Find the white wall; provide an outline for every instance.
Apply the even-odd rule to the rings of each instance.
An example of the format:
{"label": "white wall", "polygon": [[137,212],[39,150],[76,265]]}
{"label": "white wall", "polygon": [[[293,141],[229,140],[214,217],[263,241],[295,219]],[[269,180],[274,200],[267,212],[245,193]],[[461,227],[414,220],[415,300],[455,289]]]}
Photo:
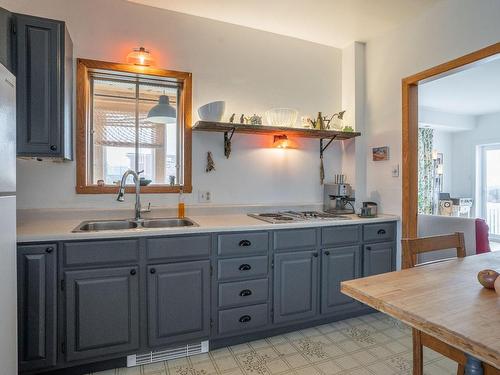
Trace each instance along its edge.
{"label": "white wall", "polygon": [[389,33],[368,41],[366,49],[367,70],[366,137],[368,145],[389,145],[391,149],[392,161],[388,163],[374,163],[369,160],[371,155],[367,153],[367,191],[380,196],[381,210],[387,212],[400,213],[402,192],[401,179],[391,178],[391,165],[401,162],[402,112],[401,79],[416,73],[500,41],[500,24],[497,19],[500,12],[500,1],[494,0],[444,0],[437,3],[428,11]]}
{"label": "white wall", "polygon": [[[193,72],[193,112],[196,121],[196,109],[201,105],[214,100],[227,100],[227,113],[262,113],[272,107],[290,107],[299,109],[301,115],[315,116],[317,112],[332,113],[341,109],[341,50],[278,35],[182,14],[138,5],[120,0],[0,0],[0,6],[13,11],[37,15],[66,21],[74,44],[74,56],[111,61],[122,61],[132,48],[142,45],[152,50],[159,67]],[[187,202],[197,201],[197,190],[211,190],[214,204],[242,204],[317,203],[322,201],[322,188],[319,183],[319,140],[298,140],[299,150],[277,150],[268,148],[272,141],[269,137],[234,135],[231,159],[226,160],[223,155],[223,134],[193,133],[193,199],[188,197]],[[112,195],[75,195],[75,163],[54,163],[19,160],[18,165],[18,208],[64,207],[118,207]],[[325,168],[327,179],[340,172],[342,155],[341,147],[329,147],[325,157]],[[154,205],[168,205],[176,202],[177,196],[165,194],[143,197]],[[213,151],[217,172],[205,174],[206,151]],[[129,198],[120,207],[133,206],[133,199]]]}

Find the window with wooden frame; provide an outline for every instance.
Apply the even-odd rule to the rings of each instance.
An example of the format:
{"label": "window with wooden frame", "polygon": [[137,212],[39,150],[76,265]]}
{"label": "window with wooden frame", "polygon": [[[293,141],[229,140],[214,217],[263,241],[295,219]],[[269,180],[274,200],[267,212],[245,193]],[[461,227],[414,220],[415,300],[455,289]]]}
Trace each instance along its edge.
{"label": "window with wooden frame", "polygon": [[[191,73],[173,71],[133,65],[113,63],[83,59],[78,59],[77,68],[77,138],[76,143],[77,165],[77,193],[86,194],[117,193],[117,184],[126,170],[142,171],[141,176],[145,180],[140,192],[147,193],[179,193],[181,186],[184,192],[191,192]],[[135,187],[129,186],[126,191],[133,191]]]}

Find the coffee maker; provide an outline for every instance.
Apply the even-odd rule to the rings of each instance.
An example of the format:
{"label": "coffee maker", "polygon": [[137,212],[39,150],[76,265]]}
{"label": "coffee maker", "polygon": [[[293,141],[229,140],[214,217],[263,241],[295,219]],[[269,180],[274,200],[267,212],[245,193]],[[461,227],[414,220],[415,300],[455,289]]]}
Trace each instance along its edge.
{"label": "coffee maker", "polygon": [[333,214],[354,214],[355,210],[353,204],[355,200],[352,196],[351,198],[352,190],[351,185],[345,182],[345,175],[335,175],[334,183],[328,183],[324,184],[324,211]]}

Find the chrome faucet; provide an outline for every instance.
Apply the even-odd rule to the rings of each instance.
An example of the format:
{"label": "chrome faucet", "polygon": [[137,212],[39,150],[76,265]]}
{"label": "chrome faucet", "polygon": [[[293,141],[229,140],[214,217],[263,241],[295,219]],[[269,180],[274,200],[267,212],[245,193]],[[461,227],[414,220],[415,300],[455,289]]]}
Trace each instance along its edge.
{"label": "chrome faucet", "polygon": [[117,201],[122,202],[124,201],[124,197],[126,184],[126,181],[129,175],[132,175],[134,180],[136,193],[135,212],[135,220],[137,221],[141,220],[141,212],[150,212],[150,204],[147,210],[141,210],[140,191],[140,179],[139,175],[145,171],[136,172],[130,169],[123,174],[120,185],[119,190],[117,197]]}

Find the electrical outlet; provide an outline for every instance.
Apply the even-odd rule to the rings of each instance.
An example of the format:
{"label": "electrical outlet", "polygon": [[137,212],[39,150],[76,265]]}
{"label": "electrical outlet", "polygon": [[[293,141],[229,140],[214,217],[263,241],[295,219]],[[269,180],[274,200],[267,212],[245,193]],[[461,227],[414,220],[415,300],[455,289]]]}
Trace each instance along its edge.
{"label": "electrical outlet", "polygon": [[200,191],[202,190],[198,191],[198,201],[201,203],[210,203],[212,199],[212,195],[210,191]]}
{"label": "electrical outlet", "polygon": [[399,177],[399,164],[398,164],[394,166],[393,165],[392,172],[392,177]]}

